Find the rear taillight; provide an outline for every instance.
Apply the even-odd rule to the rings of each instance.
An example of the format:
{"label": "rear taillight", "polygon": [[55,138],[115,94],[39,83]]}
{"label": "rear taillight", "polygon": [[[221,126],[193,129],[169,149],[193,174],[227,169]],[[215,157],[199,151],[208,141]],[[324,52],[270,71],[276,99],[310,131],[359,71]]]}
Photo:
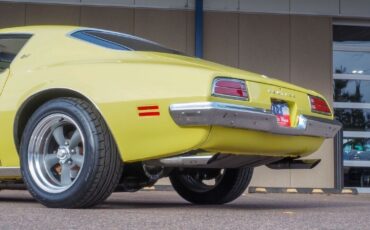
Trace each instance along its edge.
{"label": "rear taillight", "polygon": [[248,94],[245,82],[244,80],[228,78],[216,78],[213,83],[212,90],[212,95],[214,96],[231,98],[241,100],[248,100]]}
{"label": "rear taillight", "polygon": [[311,106],[311,108],[312,112],[319,113],[327,115],[331,115],[331,111],[329,106],[325,100],[321,98],[316,96],[311,96],[310,94],[309,98]]}

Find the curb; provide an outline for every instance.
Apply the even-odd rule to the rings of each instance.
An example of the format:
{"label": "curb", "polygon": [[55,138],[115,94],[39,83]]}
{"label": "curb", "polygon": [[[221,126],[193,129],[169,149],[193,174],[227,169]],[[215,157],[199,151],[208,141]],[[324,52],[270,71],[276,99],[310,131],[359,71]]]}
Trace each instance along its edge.
{"label": "curb", "polygon": [[275,187],[249,187],[248,192],[249,193],[277,193],[298,194],[346,194],[357,195],[358,193],[357,189],[353,188],[338,189],[330,188],[297,188],[291,187],[293,188]]}
{"label": "curb", "polygon": [[[357,195],[358,193],[357,189],[353,188],[338,189],[330,188],[297,188],[289,187],[291,188],[281,187],[249,187],[248,189],[248,193],[260,193],[264,194],[269,193],[277,193],[298,194],[344,194]],[[151,187],[146,187],[142,190],[144,191],[174,191],[173,187],[170,185],[155,185]]]}

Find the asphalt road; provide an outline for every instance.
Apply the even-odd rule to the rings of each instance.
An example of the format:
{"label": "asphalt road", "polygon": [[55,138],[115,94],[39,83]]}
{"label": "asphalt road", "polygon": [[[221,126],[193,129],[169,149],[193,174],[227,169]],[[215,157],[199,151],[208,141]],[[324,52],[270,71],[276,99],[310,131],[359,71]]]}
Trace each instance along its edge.
{"label": "asphalt road", "polygon": [[143,191],[135,193],[115,193],[103,204],[93,209],[80,210],[48,209],[39,204],[25,191],[5,191],[0,191],[0,229],[104,229],[205,229],[320,229],[370,229],[370,195],[310,195],[288,194],[245,194],[233,203],[220,206],[200,206],[192,205],[184,201],[173,191]]}

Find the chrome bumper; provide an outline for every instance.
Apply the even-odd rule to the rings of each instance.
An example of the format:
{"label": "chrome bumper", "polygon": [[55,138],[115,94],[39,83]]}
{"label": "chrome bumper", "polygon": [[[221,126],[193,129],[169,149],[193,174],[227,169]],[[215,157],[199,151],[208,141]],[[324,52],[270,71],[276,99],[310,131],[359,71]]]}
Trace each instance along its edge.
{"label": "chrome bumper", "polygon": [[299,115],[299,119],[297,127],[293,128],[283,127],[278,125],[275,115],[268,110],[258,109],[250,107],[224,103],[210,102],[199,102],[197,103],[192,103],[172,104],[170,107],[170,113],[174,121],[181,126],[208,126],[212,125],[261,131],[277,134],[286,135],[311,136],[329,138],[333,138],[341,128],[343,126],[338,121],[307,116]]}

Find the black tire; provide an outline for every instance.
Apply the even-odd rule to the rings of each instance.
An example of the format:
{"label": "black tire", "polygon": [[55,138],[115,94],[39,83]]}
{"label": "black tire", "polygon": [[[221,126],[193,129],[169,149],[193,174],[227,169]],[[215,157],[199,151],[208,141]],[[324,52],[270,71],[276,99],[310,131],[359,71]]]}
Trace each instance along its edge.
{"label": "black tire", "polygon": [[[59,98],[48,101],[36,110],[27,123],[22,137],[20,149],[21,170],[24,181],[29,191],[35,199],[47,207],[56,208],[86,208],[91,207],[105,200],[113,192],[117,185],[122,174],[122,162],[115,143],[111,134],[105,122],[100,114],[93,105],[81,99],[71,98]],[[29,159],[30,153],[29,148],[32,138],[32,134],[39,123],[48,116],[53,116],[53,114],[62,114],[72,118],[75,123],[78,124],[80,134],[84,139],[84,159],[83,163],[80,167],[78,176],[74,178],[73,182],[69,188],[64,191],[58,192],[50,192],[44,189],[35,180],[35,176],[31,175]],[[62,185],[62,176],[60,175],[60,181]]]}
{"label": "black tire", "polygon": [[170,180],[172,185],[175,190],[181,197],[190,202],[196,204],[223,204],[228,203],[238,198],[245,190],[249,184],[251,180],[253,172],[253,168],[239,168],[235,169],[225,169],[222,177],[218,183],[213,186],[204,188],[194,183],[192,174],[185,174],[175,173],[170,176]]}

